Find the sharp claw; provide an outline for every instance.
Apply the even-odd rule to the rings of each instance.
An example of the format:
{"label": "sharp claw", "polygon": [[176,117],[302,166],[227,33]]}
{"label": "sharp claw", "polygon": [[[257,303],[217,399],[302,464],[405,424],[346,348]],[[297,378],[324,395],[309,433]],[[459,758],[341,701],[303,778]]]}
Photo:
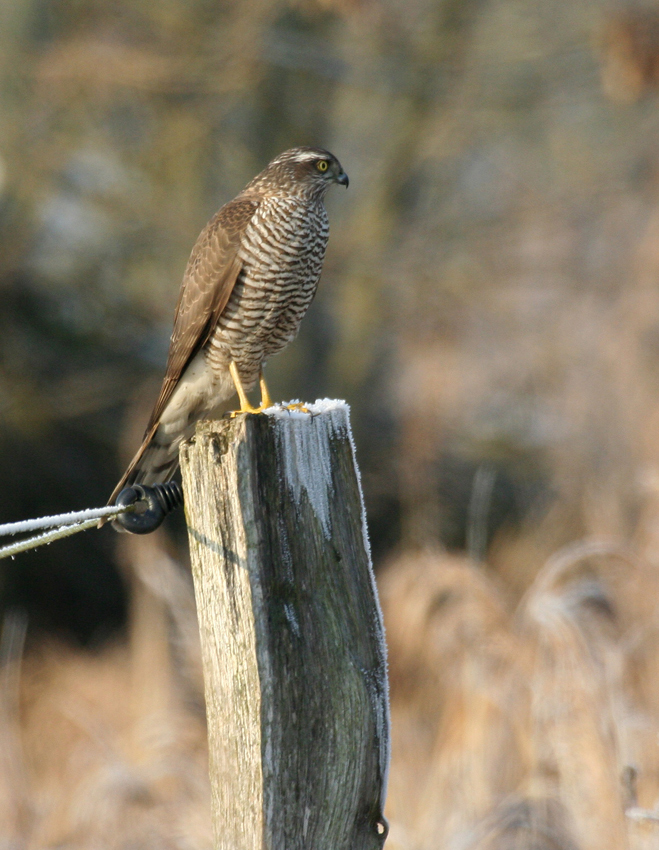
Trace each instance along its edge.
{"label": "sharp claw", "polygon": [[230,411],[226,411],[223,415],[223,417],[232,419],[242,414],[258,414],[263,413],[266,408],[265,406],[261,406],[257,408],[252,407],[236,410]]}
{"label": "sharp claw", "polygon": [[224,415],[230,418],[235,418],[239,414],[243,413],[258,414],[262,412],[273,404],[266,385],[262,369],[259,374],[262,397],[260,407],[253,407],[249,401],[242,385],[239,372],[235,362],[231,361],[229,365],[229,370],[241,403],[241,409],[234,411],[229,411]]}

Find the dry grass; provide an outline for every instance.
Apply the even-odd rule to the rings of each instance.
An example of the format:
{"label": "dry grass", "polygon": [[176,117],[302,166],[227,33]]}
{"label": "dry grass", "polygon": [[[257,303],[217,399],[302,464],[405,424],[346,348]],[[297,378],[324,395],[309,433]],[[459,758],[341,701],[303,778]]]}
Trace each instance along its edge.
{"label": "dry grass", "polygon": [[[387,814],[392,824],[388,847],[396,850],[649,850],[659,844],[659,824],[648,817],[659,796],[659,658],[651,563],[604,543],[583,543],[558,551],[542,569],[517,603],[492,571],[436,550],[398,556],[388,564],[379,581],[390,650],[393,749]],[[24,622],[16,618],[5,621],[0,650],[2,658],[2,697],[0,701],[0,848],[211,848],[203,701],[193,600],[188,580],[154,537],[122,539],[122,560],[133,577],[131,629],[127,641],[92,655],[50,642],[23,656]]]}
{"label": "dry grass", "polygon": [[211,848],[210,805],[204,723],[195,641],[196,621],[190,588],[161,548],[157,537],[124,540],[124,558],[138,559],[141,569],[134,581],[131,630],[127,643],[108,647],[97,654],[83,653],[55,643],[44,645],[20,662],[20,623],[5,623],[1,737],[2,783],[0,793],[0,827],[0,847],[7,848],[158,848],[175,850]]}
{"label": "dry grass", "polygon": [[[392,661],[393,762],[388,811],[392,821],[391,845],[402,850],[440,848],[548,848],[599,850],[658,846],[659,828],[642,810],[653,806],[658,796],[657,705],[653,688],[643,684],[657,678],[654,630],[636,618],[635,601],[644,596],[648,566],[604,544],[583,544],[560,551],[542,569],[518,606],[506,605],[494,579],[465,561],[437,553],[403,557],[390,563],[381,583]],[[624,812],[633,807],[639,818],[635,820]]]}

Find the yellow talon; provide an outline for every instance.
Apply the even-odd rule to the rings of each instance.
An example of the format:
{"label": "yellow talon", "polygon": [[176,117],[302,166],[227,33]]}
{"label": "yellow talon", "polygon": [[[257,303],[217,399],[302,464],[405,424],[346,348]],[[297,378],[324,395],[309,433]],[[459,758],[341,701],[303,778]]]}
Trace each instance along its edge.
{"label": "yellow talon", "polygon": [[273,406],[273,402],[269,393],[265,380],[264,375],[262,369],[260,372],[260,379],[261,401],[260,409],[265,409]]}
{"label": "yellow talon", "polygon": [[306,407],[304,403],[300,402],[292,403],[284,406],[286,410],[293,411],[298,411],[306,413],[311,413],[311,411]]}
{"label": "yellow talon", "polygon": [[254,407],[250,402],[243,387],[237,367],[234,361],[231,361],[229,368],[231,376],[238,394],[241,406],[239,410],[226,412],[231,419],[242,413],[246,413],[257,414],[272,406],[273,404],[266,385],[262,370],[260,372],[261,403],[259,407]]}

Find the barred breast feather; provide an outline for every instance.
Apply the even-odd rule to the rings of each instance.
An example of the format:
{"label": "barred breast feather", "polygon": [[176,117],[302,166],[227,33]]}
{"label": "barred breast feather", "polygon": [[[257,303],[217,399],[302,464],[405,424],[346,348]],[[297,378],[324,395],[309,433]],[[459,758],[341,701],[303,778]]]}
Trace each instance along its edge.
{"label": "barred breast feather", "polygon": [[329,234],[328,218],[322,202],[310,203],[295,197],[272,197],[264,199],[245,230],[238,253],[242,263],[242,270],[210,340],[208,359],[213,368],[225,369],[228,362],[235,361],[246,387],[251,387],[257,379],[262,363],[283,348],[296,336],[301,322],[316,292]]}

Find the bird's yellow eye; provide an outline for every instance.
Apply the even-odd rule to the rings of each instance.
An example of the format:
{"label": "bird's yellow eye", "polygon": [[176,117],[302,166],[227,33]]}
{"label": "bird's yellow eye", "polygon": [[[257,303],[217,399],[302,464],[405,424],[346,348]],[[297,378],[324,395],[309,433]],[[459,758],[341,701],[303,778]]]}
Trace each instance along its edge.
{"label": "bird's yellow eye", "polygon": [[328,170],[329,165],[328,161],[324,160],[320,160],[316,163],[316,167],[320,172],[324,172]]}

